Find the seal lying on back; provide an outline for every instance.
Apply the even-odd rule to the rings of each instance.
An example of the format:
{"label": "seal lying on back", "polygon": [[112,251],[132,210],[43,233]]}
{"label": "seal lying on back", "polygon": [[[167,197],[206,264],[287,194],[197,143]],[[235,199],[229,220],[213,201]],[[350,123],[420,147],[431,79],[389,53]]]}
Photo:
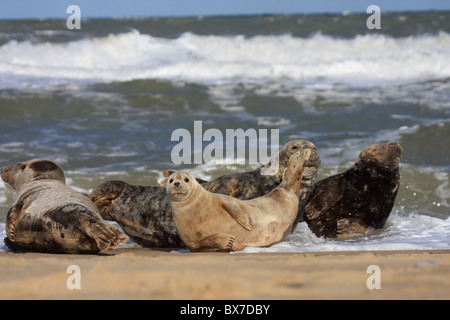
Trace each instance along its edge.
{"label": "seal lying on back", "polygon": [[298,152],[291,156],[288,167],[285,171],[280,185],[269,193],[261,197],[250,200],[241,200],[228,196],[206,191],[189,173],[177,172],[171,175],[167,184],[167,193],[169,198],[176,227],[179,235],[182,240],[191,251],[231,251],[241,250],[248,246],[266,247],[282,241],[290,232],[298,212],[298,205],[301,192],[300,188],[305,161],[311,155],[311,150],[307,149],[302,154]]}
{"label": "seal lying on back", "polygon": [[392,209],[399,187],[400,174],[399,165],[402,149],[399,144],[391,142],[384,144],[374,144],[362,151],[356,163],[346,172],[329,177],[314,184],[305,209],[305,220],[312,231],[318,236],[329,238],[346,239],[362,237],[369,227],[382,229]]}
{"label": "seal lying on back", "polygon": [[15,203],[8,213],[6,223],[6,231],[7,237],[4,242],[10,249],[18,251],[31,251],[53,253],[96,253],[117,247],[120,242],[128,242],[128,237],[116,228],[105,223],[92,202],[85,196],[66,186],[64,173],[61,167],[52,161],[41,159],[37,159],[14,164],[4,168],[1,172],[1,178],[18,192]]}
{"label": "seal lying on back", "polygon": [[[144,247],[159,247],[174,248],[185,247],[178,235],[173,219],[170,205],[165,186],[134,186],[121,181],[110,181],[102,184],[92,191],[89,197],[95,203],[103,219],[116,221],[129,236],[137,243]],[[256,198],[268,193],[279,185],[284,171],[292,154],[300,150],[311,149],[310,159],[306,162],[301,185],[301,197],[298,210],[300,219],[306,204],[307,195],[317,174],[317,170],[320,163],[320,158],[316,147],[311,142],[302,140],[295,140],[286,144],[280,151],[278,155],[279,163],[278,171],[273,175],[261,175],[261,167],[251,172],[234,173],[221,176],[209,182],[201,182],[202,186],[208,191],[232,196],[239,199],[246,200]],[[270,168],[270,163],[264,166]]]}

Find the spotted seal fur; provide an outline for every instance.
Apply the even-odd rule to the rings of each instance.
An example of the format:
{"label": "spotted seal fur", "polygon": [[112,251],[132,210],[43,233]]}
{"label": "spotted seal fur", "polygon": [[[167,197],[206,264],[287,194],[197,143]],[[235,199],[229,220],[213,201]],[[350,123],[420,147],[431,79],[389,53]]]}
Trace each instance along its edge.
{"label": "spotted seal fur", "polygon": [[62,168],[54,162],[46,159],[34,159],[29,161],[17,163],[6,167],[1,171],[1,178],[17,191],[16,201],[7,215],[6,226],[7,237],[4,241],[9,248],[16,251],[31,251],[53,253],[97,253],[109,250],[117,247],[119,243],[128,241],[128,237],[116,228],[104,222],[94,205],[87,196],[81,194],[66,186],[64,173]]}
{"label": "spotted seal fur", "polygon": [[358,238],[364,235],[369,227],[376,228],[383,227],[393,207],[400,183],[400,177],[399,164],[402,153],[402,148],[398,143],[391,142],[371,145],[361,152],[355,164],[348,171],[329,177],[314,184],[306,204],[304,220],[315,234],[320,237],[342,239]]}

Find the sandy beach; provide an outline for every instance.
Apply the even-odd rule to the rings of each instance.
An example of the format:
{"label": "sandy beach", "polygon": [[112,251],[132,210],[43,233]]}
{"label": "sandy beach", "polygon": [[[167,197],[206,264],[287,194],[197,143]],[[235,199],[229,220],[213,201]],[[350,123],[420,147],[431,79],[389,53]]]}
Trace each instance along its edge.
{"label": "sandy beach", "polygon": [[[257,253],[251,254],[183,253],[139,248],[115,249],[103,255],[65,255],[0,252],[0,299],[189,299],[270,299],[450,299],[450,250],[416,251],[389,251],[298,253]],[[79,266],[79,273],[68,271],[69,266]],[[378,271],[367,272],[370,265],[379,267]],[[68,289],[76,283],[80,283],[81,289]],[[378,284],[381,289],[369,289],[368,286]]]}

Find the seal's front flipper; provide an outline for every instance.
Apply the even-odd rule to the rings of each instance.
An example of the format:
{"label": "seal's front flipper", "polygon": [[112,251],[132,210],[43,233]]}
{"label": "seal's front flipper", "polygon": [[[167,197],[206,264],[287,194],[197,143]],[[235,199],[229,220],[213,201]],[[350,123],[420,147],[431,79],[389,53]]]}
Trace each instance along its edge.
{"label": "seal's front flipper", "polygon": [[[6,235],[8,236],[3,239],[5,245],[10,249],[14,251],[18,251],[22,250],[21,245],[21,243],[17,243],[16,240],[16,231],[15,231],[17,223],[19,222],[20,212],[16,206],[13,206],[9,211],[7,215],[6,222]],[[20,239],[20,233],[18,238]]]}
{"label": "seal's front flipper", "polygon": [[199,247],[194,251],[212,251],[210,252],[219,251],[231,251],[236,238],[233,235],[224,233],[217,233],[219,234],[214,234],[203,239],[199,241],[195,247]]}
{"label": "seal's front flipper", "polygon": [[332,181],[323,180],[314,185],[309,197],[305,209],[306,220],[313,220],[318,218],[323,215],[339,201],[343,196],[343,189],[341,188]]}
{"label": "seal's front flipper", "polygon": [[346,218],[338,220],[337,225],[337,239],[340,240],[353,239],[362,237],[367,232],[368,226],[365,222],[359,219],[353,218]]}
{"label": "seal's front flipper", "polygon": [[8,239],[10,242],[14,242],[15,240],[16,235],[15,231],[16,225],[18,222],[20,214],[20,210],[15,206],[13,206],[9,211],[7,215],[6,222],[6,232]]}
{"label": "seal's front flipper", "polygon": [[247,230],[249,231],[253,228],[253,223],[251,217],[241,209],[239,203],[232,201],[234,202],[228,201],[224,201],[222,204],[222,208],[237,222],[243,227]]}
{"label": "seal's front flipper", "polygon": [[293,190],[297,197],[300,197],[301,181],[302,183],[303,173],[306,161],[310,160],[311,153],[311,149],[307,149],[302,152],[297,152],[291,156],[289,162],[288,166],[285,170],[283,175],[283,179],[279,187],[285,188],[287,190]]}

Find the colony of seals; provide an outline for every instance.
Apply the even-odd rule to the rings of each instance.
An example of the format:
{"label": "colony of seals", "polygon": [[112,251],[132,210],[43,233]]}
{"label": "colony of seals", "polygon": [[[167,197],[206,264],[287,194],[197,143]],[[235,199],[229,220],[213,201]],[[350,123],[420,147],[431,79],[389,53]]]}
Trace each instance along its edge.
{"label": "colony of seals", "polygon": [[[1,173],[2,179],[17,191],[16,201],[7,215],[5,244],[13,250],[59,253],[96,253],[115,248],[121,243],[128,242],[128,237],[116,228],[105,223],[103,219],[116,221],[133,240],[144,247],[182,247],[186,245],[179,236],[172,212],[173,199],[167,194],[166,187],[174,183],[173,172],[165,171],[166,180],[159,186],[133,186],[121,181],[106,182],[94,189],[89,198],[66,186],[64,172],[58,164],[46,159],[36,159],[4,167]],[[309,157],[302,160],[302,167],[298,193],[297,216],[288,228],[291,232],[299,221],[305,221],[313,232],[320,237],[343,239],[355,238],[364,235],[368,228],[382,228],[391,212],[399,187],[400,173],[398,168],[403,149],[395,142],[373,145],[362,151],[353,167],[343,173],[329,177],[313,185],[321,161],[316,147],[310,141],[295,140],[288,143],[279,151],[279,170],[272,175],[261,175],[261,168],[272,167],[270,163],[254,171],[228,174],[208,182],[188,177],[189,181],[207,192],[230,196],[238,200],[249,200],[261,197],[279,189],[283,178],[286,169],[291,166],[290,159],[296,152],[308,150]],[[216,236],[207,240],[198,239],[202,245],[192,245],[192,250],[236,250],[244,245],[234,235],[224,244],[218,245]],[[256,220],[252,217],[245,224],[235,205],[222,207],[243,230],[252,229]],[[253,241],[254,245],[267,245]],[[215,242],[213,246],[204,245]]]}
{"label": "colony of seals", "polygon": [[105,223],[99,214],[94,204],[85,196],[66,186],[64,173],[62,168],[54,162],[46,159],[36,159],[19,163],[5,167],[1,172],[1,178],[17,191],[16,201],[7,215],[6,226],[7,237],[4,241],[9,248],[16,251],[31,251],[53,253],[97,253],[116,248],[119,243],[124,243],[128,241],[128,237],[116,228]]}
{"label": "colony of seals", "polygon": [[[165,186],[134,186],[121,181],[109,181],[102,184],[92,191],[89,197],[95,203],[102,217],[106,220],[116,221],[131,239],[143,247],[155,247],[176,248],[185,247],[177,232]],[[302,217],[308,194],[316,177],[318,168],[321,162],[317,148],[313,143],[305,140],[293,140],[285,145],[278,154],[279,165],[278,171],[271,175],[261,175],[261,168],[249,172],[233,173],[221,176],[209,182],[200,181],[205,189],[210,192],[228,195],[241,200],[248,200],[262,196],[270,192],[280,184],[284,170],[286,169],[290,158],[295,152],[310,149],[312,154],[305,164],[301,186],[301,196],[298,207],[298,215],[293,225],[293,229]],[[270,167],[272,163],[269,163],[262,167]]]}
{"label": "colony of seals", "polygon": [[382,228],[392,210],[399,187],[400,177],[399,164],[402,153],[402,148],[398,143],[390,142],[383,144],[374,144],[363,150],[360,154],[355,164],[348,170],[343,173],[329,177],[314,184],[306,206],[304,219],[312,231],[320,237],[343,239],[357,238],[365,234],[368,228]]}
{"label": "colony of seals", "polygon": [[306,149],[302,153],[298,152],[291,156],[287,168],[284,172],[281,183],[274,190],[263,196],[250,200],[240,200],[233,197],[207,191],[190,174],[183,172],[176,172],[171,175],[167,184],[167,190],[177,231],[184,244],[192,251],[232,251],[241,250],[248,246],[259,247],[266,247],[282,241],[289,234],[297,216],[299,200],[301,196],[301,183],[305,162],[310,158],[311,149]]}

